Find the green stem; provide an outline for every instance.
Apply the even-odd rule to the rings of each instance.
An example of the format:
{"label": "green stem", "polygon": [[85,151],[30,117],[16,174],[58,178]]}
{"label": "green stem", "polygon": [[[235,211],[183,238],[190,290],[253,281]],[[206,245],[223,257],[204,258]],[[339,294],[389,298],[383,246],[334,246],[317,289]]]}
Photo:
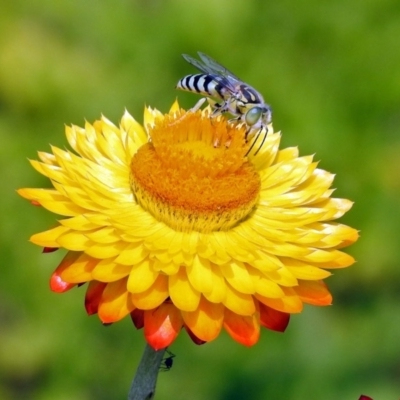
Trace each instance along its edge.
{"label": "green stem", "polygon": [[146,345],[142,358],[138,367],[129,392],[128,400],[150,400],[154,398],[157,378],[161,362],[162,362],[165,351],[164,349],[157,351],[147,344]]}

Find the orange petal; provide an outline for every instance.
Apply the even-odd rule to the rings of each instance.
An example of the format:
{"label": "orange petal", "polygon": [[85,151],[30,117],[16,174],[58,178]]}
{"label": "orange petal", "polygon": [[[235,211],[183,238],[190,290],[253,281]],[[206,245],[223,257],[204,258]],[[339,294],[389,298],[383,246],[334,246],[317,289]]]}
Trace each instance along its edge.
{"label": "orange petal", "polygon": [[104,283],[96,281],[91,281],[88,286],[86,293],[85,300],[85,307],[88,314],[88,315],[92,315],[97,313],[100,302],[101,297],[104,290],[108,283]]}
{"label": "orange petal", "polygon": [[92,271],[100,261],[91,257],[86,254],[81,253],[75,253],[79,255],[79,256],[75,261],[69,265],[62,271],[61,275],[64,280],[69,282],[76,283],[80,283],[90,281],[92,280]]}
{"label": "orange petal", "polygon": [[258,319],[258,313],[256,313],[252,316],[244,316],[238,315],[234,313],[227,309],[225,309],[224,320],[224,327],[230,336],[236,341],[246,346],[251,346],[255,344],[259,340],[260,327]]}
{"label": "orange petal", "polygon": [[278,311],[267,306],[259,302],[260,320],[260,324],[264,327],[268,329],[281,332],[285,331],[288,325],[290,318],[290,314]]}
{"label": "orange petal", "polygon": [[207,343],[206,341],[202,340],[199,338],[185,325],[186,326],[184,326],[188,334],[191,339],[195,344],[200,345]]}
{"label": "orange petal", "polygon": [[298,295],[301,300],[306,303],[319,306],[332,305],[332,296],[329,291],[327,285],[322,281],[305,281],[299,280],[299,286],[293,288]]}
{"label": "orange petal", "polygon": [[224,312],[224,306],[221,304],[215,304],[208,301],[202,296],[197,311],[189,312],[182,311],[182,316],[185,323],[198,339],[208,342],[216,338],[219,334],[222,327]]}
{"label": "orange petal", "polygon": [[130,293],[127,290],[127,278],[114,282],[108,283],[102,294],[98,310],[100,320],[104,323],[109,323],[118,321],[134,310],[135,307],[132,302]]}
{"label": "orange petal", "polygon": [[150,346],[152,346],[156,351],[169,346],[176,338],[182,326],[182,319],[179,311],[172,303],[164,303],[154,310],[148,310],[144,312],[144,332],[146,340]]}
{"label": "orange petal", "polygon": [[63,271],[70,267],[78,259],[81,254],[80,252],[68,252],[63,259],[52,275],[50,279],[50,287],[52,291],[59,293],[63,293],[67,291],[76,286],[76,283],[72,283],[66,282],[62,276]]}
{"label": "orange petal", "polygon": [[255,293],[255,297],[262,303],[276,310],[287,313],[300,313],[303,308],[303,302],[297,294],[292,288],[281,287],[285,294],[282,298],[268,298]]}

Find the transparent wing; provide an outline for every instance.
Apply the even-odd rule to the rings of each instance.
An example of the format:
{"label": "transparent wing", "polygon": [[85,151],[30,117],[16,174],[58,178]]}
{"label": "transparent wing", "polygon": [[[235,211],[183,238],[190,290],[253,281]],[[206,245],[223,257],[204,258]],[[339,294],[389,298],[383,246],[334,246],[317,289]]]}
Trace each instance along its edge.
{"label": "transparent wing", "polygon": [[207,66],[202,64],[200,61],[186,54],[182,54],[182,57],[189,63],[195,67],[202,72],[206,74],[213,74],[213,71],[207,68]]}
{"label": "transparent wing", "polygon": [[204,53],[200,52],[198,52],[199,55],[204,64],[209,70],[209,72],[218,74],[222,75],[226,77],[230,77],[234,79],[239,82],[242,82],[240,78],[239,78],[225,67],[220,64],[212,58]]}

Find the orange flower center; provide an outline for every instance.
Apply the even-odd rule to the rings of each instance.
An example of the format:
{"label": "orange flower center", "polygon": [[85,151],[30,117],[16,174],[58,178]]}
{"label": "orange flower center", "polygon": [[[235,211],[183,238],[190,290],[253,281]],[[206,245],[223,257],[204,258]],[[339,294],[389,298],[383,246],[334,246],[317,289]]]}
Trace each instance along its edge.
{"label": "orange flower center", "polygon": [[211,118],[207,112],[186,112],[181,110],[156,119],[154,126],[149,127],[151,141],[140,148],[133,158],[131,164],[131,186],[138,202],[145,209],[172,228],[181,231],[196,230],[202,232],[229,229],[249,214],[256,203],[261,185],[260,178],[257,172],[245,156],[248,148],[245,138],[245,128],[229,125],[223,117]]}

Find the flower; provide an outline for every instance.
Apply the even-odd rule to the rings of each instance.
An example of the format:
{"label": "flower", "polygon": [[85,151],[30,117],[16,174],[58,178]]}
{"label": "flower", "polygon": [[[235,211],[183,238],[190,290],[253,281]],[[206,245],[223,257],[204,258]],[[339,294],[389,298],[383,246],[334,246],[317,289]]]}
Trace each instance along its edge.
{"label": "flower", "polygon": [[30,241],[49,250],[63,248],[68,251],[51,277],[50,286],[54,292],[63,292],[88,282],[85,303],[88,314],[97,314],[104,324],[113,323],[130,314],[136,328],[144,328],[145,339],[155,350],[170,346],[183,326],[196,344],[213,341],[224,328],[234,340],[250,347],[258,341],[261,326],[284,332],[291,314],[302,312],[303,304],[330,305],[333,299],[323,280],[331,274],[328,270],[350,266],[355,259],[338,249],[357,241],[358,233],[353,228],[334,222],[352,207],[352,203],[344,199],[331,198],[333,175],[318,168],[311,156],[299,157],[297,148],[279,149],[280,135],[269,128],[269,133],[261,132],[247,140],[245,126],[229,124],[224,117],[212,117],[209,109],[183,111],[176,102],[166,116],[150,108],[145,109],[144,128],[125,111],[119,128],[104,118],[82,128],[75,126],[65,128],[67,139],[74,152],[52,147],[52,153],[39,152],[40,161],[30,161],[33,167],[52,181],[53,189],[20,189],[18,194],[62,217],[55,228],[32,236]]}

